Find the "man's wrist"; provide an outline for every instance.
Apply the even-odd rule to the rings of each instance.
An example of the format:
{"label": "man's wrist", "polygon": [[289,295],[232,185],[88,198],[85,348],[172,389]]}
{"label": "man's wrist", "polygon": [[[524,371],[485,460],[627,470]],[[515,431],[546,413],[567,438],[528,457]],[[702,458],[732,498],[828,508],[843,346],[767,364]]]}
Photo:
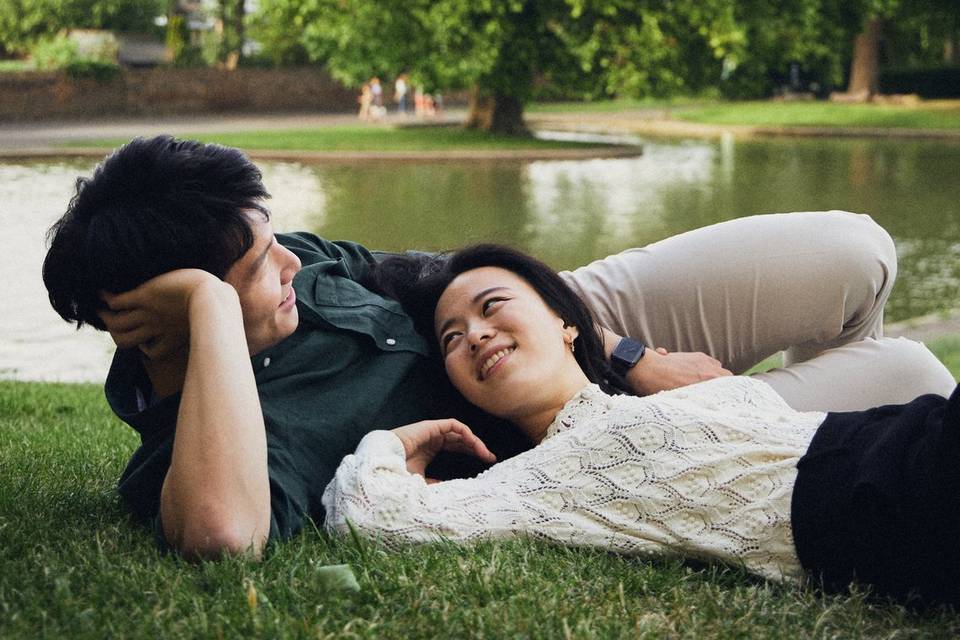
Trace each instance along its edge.
{"label": "man's wrist", "polygon": [[625,378],[631,369],[633,369],[641,360],[644,356],[646,351],[646,345],[641,341],[628,337],[622,337],[614,348],[611,354],[610,359],[611,368],[616,375]]}

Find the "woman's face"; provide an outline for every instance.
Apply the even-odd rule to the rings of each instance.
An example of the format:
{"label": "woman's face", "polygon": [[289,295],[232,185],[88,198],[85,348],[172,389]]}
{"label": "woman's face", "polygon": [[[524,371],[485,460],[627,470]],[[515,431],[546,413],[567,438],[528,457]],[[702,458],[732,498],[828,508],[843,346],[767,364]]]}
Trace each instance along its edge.
{"label": "woman's face", "polygon": [[522,424],[525,417],[562,404],[587,382],[571,351],[571,344],[578,334],[576,327],[566,327],[563,321],[525,280],[512,272],[498,267],[484,267],[465,272],[456,277],[442,294],[435,312],[435,330],[448,375],[455,387],[472,403],[491,414]]}

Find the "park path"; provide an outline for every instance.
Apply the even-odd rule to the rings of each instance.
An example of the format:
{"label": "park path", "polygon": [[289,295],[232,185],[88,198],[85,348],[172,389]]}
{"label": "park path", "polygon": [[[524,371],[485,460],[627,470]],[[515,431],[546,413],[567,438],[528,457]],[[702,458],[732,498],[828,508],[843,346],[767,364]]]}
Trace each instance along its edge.
{"label": "park path", "polygon": [[420,120],[391,113],[380,121],[361,123],[353,113],[234,114],[209,114],[198,116],[186,116],[118,117],[110,119],[24,122],[0,122],[0,150],[10,152],[54,149],[68,142],[79,143],[107,138],[123,138],[139,136],[151,136],[174,132],[183,135],[194,133],[214,133],[337,126],[350,126],[385,127],[414,124],[458,124],[464,121],[466,114],[462,109],[447,110],[440,119]]}
{"label": "park path", "polygon": [[[28,155],[30,151],[48,151],[62,145],[67,141],[78,142],[107,138],[125,138],[140,135],[147,136],[173,132],[182,135],[203,132],[226,132],[352,125],[376,127],[416,124],[458,124],[464,121],[466,114],[463,109],[449,109],[438,119],[422,120],[391,113],[379,122],[360,123],[353,113],[328,114],[318,113],[284,114],[239,114],[191,116],[130,117],[89,121],[61,121],[17,123],[0,123],[0,151],[8,155]],[[960,130],[902,129],[845,127],[789,127],[699,124],[672,119],[670,110],[652,108],[603,113],[566,112],[562,113],[528,112],[525,117],[531,129],[556,130],[584,133],[630,134],[659,136],[713,138],[725,135],[744,136],[849,136],[950,139],[960,141]]]}
{"label": "park path", "polygon": [[[106,121],[18,123],[0,124],[0,159],[60,156],[102,158],[105,152],[101,146],[82,147],[84,142],[110,138],[127,139],[137,136],[152,136],[167,133],[186,138],[192,134],[276,130],[338,126],[392,127],[399,126],[436,126],[463,124],[466,114],[464,110],[448,110],[441,116],[422,120],[393,113],[375,122],[359,122],[354,114],[328,114],[230,115],[191,117],[122,118]],[[357,151],[247,150],[249,157],[258,160],[298,161],[305,163],[395,161],[559,160],[640,156],[643,147],[632,144],[600,147],[553,149],[500,149],[413,151]],[[62,147],[69,142],[70,148]]]}
{"label": "park path", "polygon": [[[354,114],[297,114],[263,115],[232,114],[225,115],[138,117],[117,118],[109,120],[0,123],[0,150],[11,151],[54,148],[68,141],[77,141],[157,135],[170,132],[185,134],[204,132],[226,132],[252,130],[275,130],[306,127],[339,126],[359,123]],[[369,126],[385,126],[396,119],[392,117],[384,120],[383,124],[369,122]]]}

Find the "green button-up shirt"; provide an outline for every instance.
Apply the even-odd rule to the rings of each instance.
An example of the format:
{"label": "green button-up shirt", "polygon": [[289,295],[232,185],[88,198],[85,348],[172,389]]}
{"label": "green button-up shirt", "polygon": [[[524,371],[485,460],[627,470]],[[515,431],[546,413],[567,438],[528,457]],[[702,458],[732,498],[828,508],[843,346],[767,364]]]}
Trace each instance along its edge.
{"label": "green button-up shirt", "polygon": [[[438,362],[429,356],[428,346],[398,303],[370,292],[359,283],[375,260],[371,253],[359,245],[347,242],[329,242],[308,233],[277,235],[280,242],[298,255],[304,266],[294,280],[300,321],[295,334],[251,358],[266,427],[271,498],[271,539],[285,539],[298,531],[308,517],[322,521],[321,495],[342,458],[353,451],[364,434],[429,418],[455,416],[476,423],[449,385]],[[180,395],[150,403],[151,387],[136,351],[118,350],[106,382],[106,396],[116,414],[140,433],[142,441],[119,481],[120,494],[135,514],[153,520],[162,544],[162,529],[158,518],[160,490],[170,462]]]}

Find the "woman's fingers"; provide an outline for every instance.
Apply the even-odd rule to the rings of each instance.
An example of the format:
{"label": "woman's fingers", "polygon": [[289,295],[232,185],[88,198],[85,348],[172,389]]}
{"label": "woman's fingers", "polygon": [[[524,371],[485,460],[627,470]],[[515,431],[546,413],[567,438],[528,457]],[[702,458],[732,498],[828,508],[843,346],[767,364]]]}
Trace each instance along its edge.
{"label": "woman's fingers", "polygon": [[476,435],[464,424],[454,419],[450,419],[447,426],[449,430],[444,433],[444,448],[451,451],[473,455],[486,462],[492,463],[496,461],[496,457]]}
{"label": "woman's fingers", "polygon": [[403,443],[408,459],[422,457],[430,459],[441,450],[445,450],[469,454],[491,463],[496,461],[496,457],[474,433],[463,423],[454,419],[442,419],[440,420],[429,420],[399,427],[393,430]]}

